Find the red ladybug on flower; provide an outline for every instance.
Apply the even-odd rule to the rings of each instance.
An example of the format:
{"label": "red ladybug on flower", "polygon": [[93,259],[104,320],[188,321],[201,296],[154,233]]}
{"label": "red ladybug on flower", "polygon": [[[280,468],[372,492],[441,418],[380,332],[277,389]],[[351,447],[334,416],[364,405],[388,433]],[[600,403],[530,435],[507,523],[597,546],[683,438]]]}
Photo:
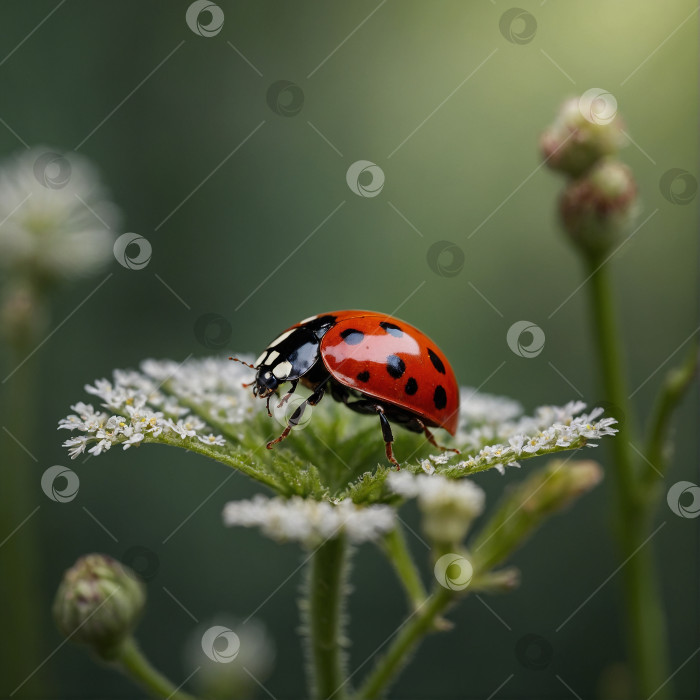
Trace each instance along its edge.
{"label": "red ladybug on flower", "polygon": [[284,331],[266,348],[251,368],[257,370],[252,390],[256,396],[267,399],[268,415],[270,398],[279,393],[279,386],[289,382],[289,390],[281,397],[280,406],[289,399],[300,382],[313,392],[294,410],[282,435],[267,444],[268,450],[285,438],[301,420],[307,405],[315,406],[327,392],[337,401],[360,413],[378,415],[389,461],[399,467],[392,450],[393,436],[390,421],[414,432],[422,432],[433,445],[440,448],[429,428],[444,428],[453,436],[457,429],[459,414],[459,390],[454,373],[446,357],[432,340],[410,324],[378,312],[345,310],[322,314],[305,319]]}

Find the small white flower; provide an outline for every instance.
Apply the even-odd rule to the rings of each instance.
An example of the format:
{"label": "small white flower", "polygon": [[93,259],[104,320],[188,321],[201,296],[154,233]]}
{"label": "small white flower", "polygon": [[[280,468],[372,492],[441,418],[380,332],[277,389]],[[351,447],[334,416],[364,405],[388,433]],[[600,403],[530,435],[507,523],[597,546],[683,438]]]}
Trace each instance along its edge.
{"label": "small white flower", "polygon": [[130,436],[127,440],[122,443],[124,451],[132,445],[141,443],[145,437],[143,433],[135,433]]}
{"label": "small white flower", "polygon": [[220,446],[224,446],[226,443],[225,439],[220,435],[209,434],[204,436],[200,435],[197,435],[197,439],[204,444]]}
{"label": "small white flower", "polygon": [[521,455],[524,447],[525,442],[527,438],[523,435],[515,435],[508,439],[509,445],[517,456]]}
{"label": "small white flower", "polygon": [[68,440],[64,441],[63,446],[69,448],[69,456],[73,459],[75,459],[86,450],[87,436],[79,436],[77,437],[69,438]]}
{"label": "small white flower", "polygon": [[394,527],[395,513],[391,507],[382,505],[358,506],[348,500],[344,500],[335,505],[328,502],[294,497],[290,499],[268,498],[259,495],[250,500],[229,502],[225,507],[223,515],[224,523],[229,526],[258,527],[267,536],[278,541],[297,541],[310,548],[344,533],[351,542],[358,543],[377,539]]}
{"label": "small white flower", "polygon": [[109,450],[112,444],[112,442],[108,439],[104,438],[100,439],[98,443],[88,450],[89,453],[95,456],[97,456],[104,452]]}
{"label": "small white flower", "polygon": [[421,461],[420,465],[424,472],[429,475],[435,473],[435,466],[431,463],[429,459],[425,459]]}

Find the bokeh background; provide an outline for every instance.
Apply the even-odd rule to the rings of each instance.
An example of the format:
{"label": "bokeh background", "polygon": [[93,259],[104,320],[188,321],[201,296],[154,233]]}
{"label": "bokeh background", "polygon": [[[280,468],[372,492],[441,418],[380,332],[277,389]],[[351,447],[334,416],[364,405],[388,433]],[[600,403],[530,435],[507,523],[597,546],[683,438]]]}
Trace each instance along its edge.
{"label": "bokeh background", "polygon": [[[198,36],[184,22],[188,2],[9,2],[0,6],[0,154],[9,155],[35,143],[92,158],[124,215],[123,229],[148,238],[154,252],[146,268],[131,271],[112,261],[105,273],[62,287],[53,300],[51,329],[64,320],[108,272],[113,275],[31,358],[25,367],[39,374],[39,397],[33,439],[40,569],[40,660],[61,644],[48,610],[62,571],[84,552],[103,551],[122,559],[134,546],[151,550],[148,609],[137,636],[153,661],[178,683],[188,675],[184,649],[197,624],[167,595],[165,587],[200,621],[256,614],[275,640],[278,658],[265,686],[279,699],[303,698],[303,663],[295,633],[301,557],[295,545],[277,546],[252,531],[222,528],[222,505],[258,490],[241,475],[230,479],[224,466],[175,450],[147,447],[69,463],[55,425],[84,394],[83,384],[149,357],[183,359],[212,353],[193,331],[202,314],[222,314],[233,330],[224,352],[256,352],[290,323],[323,310],[356,307],[395,312],[435,338],[451,360],[461,383],[519,399],[528,409],[582,397],[592,405],[606,399],[597,385],[584,289],[549,317],[583,279],[579,260],[558,229],[554,206],[562,181],[540,165],[536,140],[564,98],[597,86],[613,93],[634,143],[621,154],[638,179],[646,224],[611,261],[632,389],[644,382],[697,327],[697,198],[682,206],[664,197],[658,181],[672,167],[698,175],[697,8],[695,2],[520,2],[537,29],[516,18],[509,35],[499,25],[508,2],[358,0],[352,3],[218,1],[226,22],[215,37]],[[597,697],[601,674],[624,660],[620,576],[613,576],[560,632],[554,631],[621,563],[609,530],[606,483],[547,526],[514,559],[524,574],[521,588],[509,596],[467,600],[451,613],[453,631],[429,638],[393,690],[393,696],[412,699],[491,697],[532,698]],[[667,523],[655,538],[669,615],[673,670],[698,647],[697,521],[677,518],[664,504],[656,518]],[[387,565],[370,545],[360,549],[353,572],[351,669],[359,666],[396,627],[405,603]],[[40,670],[51,698],[141,698],[128,681],[93,663],[81,649],[65,644]],[[668,482],[697,479],[697,397],[694,389],[676,416],[676,454]],[[65,505],[47,500],[38,485],[44,468],[67,463],[80,475],[80,497]],[[523,318],[543,328],[546,348],[534,359],[518,357],[506,345],[507,328]],[[358,159],[378,164],[386,180],[376,197],[357,197],[346,184],[346,169]],[[544,638],[552,653],[546,668],[529,668],[516,654],[517,641],[531,633]],[[678,698],[698,697],[697,656],[675,675]],[[519,472],[478,476],[491,504]],[[269,88],[282,79],[295,84],[304,101],[283,115],[290,92],[275,101]],[[635,396],[636,411],[645,419],[664,371],[660,371]],[[33,669],[12,667],[1,671],[3,698]],[[5,464],[24,458],[20,446],[2,432],[0,458]],[[450,242],[439,267],[429,262],[428,250],[438,241]],[[421,543],[410,544],[430,575]],[[607,446],[594,455],[609,465]]]}

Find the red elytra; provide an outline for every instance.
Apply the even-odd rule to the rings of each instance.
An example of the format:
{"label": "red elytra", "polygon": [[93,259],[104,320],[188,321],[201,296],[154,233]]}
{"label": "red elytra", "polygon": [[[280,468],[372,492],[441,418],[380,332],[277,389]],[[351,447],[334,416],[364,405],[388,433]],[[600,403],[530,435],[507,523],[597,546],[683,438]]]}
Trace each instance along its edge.
{"label": "red elytra", "polygon": [[269,401],[282,383],[291,382],[291,389],[281,398],[280,405],[289,399],[299,381],[314,392],[295,409],[282,435],[267,444],[268,449],[285,438],[300,421],[307,405],[316,405],[326,392],[356,412],[379,415],[388,459],[398,467],[392,451],[393,437],[390,420],[414,432],[423,432],[429,441],[439,447],[428,427],[442,427],[454,436],[458,425],[459,415],[459,390],[454,373],[446,357],[431,339],[412,325],[382,313],[356,310],[346,310],[326,313],[308,318],[288,328],[269,345],[252,367],[257,370],[253,388],[254,394]]}

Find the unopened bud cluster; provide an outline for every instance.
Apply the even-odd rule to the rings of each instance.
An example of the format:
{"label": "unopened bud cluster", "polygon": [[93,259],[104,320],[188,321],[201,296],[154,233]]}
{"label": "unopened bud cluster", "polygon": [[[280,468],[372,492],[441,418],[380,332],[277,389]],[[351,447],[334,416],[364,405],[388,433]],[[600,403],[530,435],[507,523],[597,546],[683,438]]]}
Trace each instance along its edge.
{"label": "unopened bud cluster", "polygon": [[540,147],[543,158],[548,167],[568,177],[568,182],[559,202],[559,217],[572,243],[587,256],[595,260],[606,254],[619,242],[637,214],[637,186],[630,169],[616,159],[619,149],[628,143],[614,97],[605,91],[593,89],[578,98],[567,100],[562,106],[553,124],[548,127],[540,139]]}
{"label": "unopened bud cluster", "polygon": [[145,603],[145,589],[135,573],[109,556],[98,554],[90,554],[80,558],[64,575],[54,602],[53,613],[59,630],[72,641],[88,645],[102,658],[111,659],[117,655],[123,642],[129,637],[137,623]]}

